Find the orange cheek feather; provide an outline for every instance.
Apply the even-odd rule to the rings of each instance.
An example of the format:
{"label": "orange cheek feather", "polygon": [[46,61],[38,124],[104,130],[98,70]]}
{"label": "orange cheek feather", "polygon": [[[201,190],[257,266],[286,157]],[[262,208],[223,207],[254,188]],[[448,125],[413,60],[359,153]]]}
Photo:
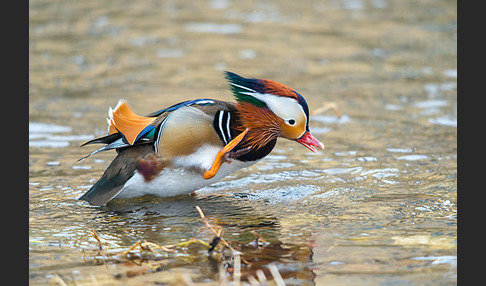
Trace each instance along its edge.
{"label": "orange cheek feather", "polygon": [[292,126],[287,125],[282,119],[280,123],[280,128],[282,133],[282,137],[286,138],[287,139],[297,139],[301,137],[304,134],[305,130],[305,118],[301,118],[298,122],[301,122],[298,125]]}

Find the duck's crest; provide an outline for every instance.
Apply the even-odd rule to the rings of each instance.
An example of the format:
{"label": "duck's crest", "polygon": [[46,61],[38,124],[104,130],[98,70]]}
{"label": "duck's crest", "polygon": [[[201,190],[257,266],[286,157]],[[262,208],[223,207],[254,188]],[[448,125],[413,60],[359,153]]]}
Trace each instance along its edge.
{"label": "duck's crest", "polygon": [[291,98],[300,103],[305,101],[302,96],[293,89],[285,85],[275,81],[266,79],[246,78],[240,76],[234,73],[225,70],[225,78],[229,81],[230,87],[237,100],[251,103],[259,107],[263,107],[267,105],[265,101],[266,96],[269,95]]}
{"label": "duck's crest", "polygon": [[225,77],[229,83],[234,96],[236,97],[237,101],[247,102],[252,104],[258,107],[265,107],[266,103],[256,98],[255,95],[264,93],[263,90],[263,86],[259,79],[251,78],[245,78],[238,75],[229,71],[225,71]]}

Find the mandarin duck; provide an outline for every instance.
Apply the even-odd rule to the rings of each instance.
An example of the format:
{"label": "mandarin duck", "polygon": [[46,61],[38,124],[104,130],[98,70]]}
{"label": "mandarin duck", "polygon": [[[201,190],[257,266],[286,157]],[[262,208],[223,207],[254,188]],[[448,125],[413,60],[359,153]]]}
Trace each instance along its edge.
{"label": "mandarin duck", "polygon": [[293,89],[282,84],[268,79],[245,78],[226,70],[225,77],[237,102],[228,102],[211,99],[198,99],[185,101],[141,117],[132,111],[125,101],[120,100],[114,109],[109,108],[108,135],[85,142],[82,146],[97,143],[107,144],[79,160],[99,152],[114,149],[118,153],[98,181],[78,199],[87,201],[91,204],[101,206],[115,198],[129,198],[151,195],[165,197],[191,193],[200,188],[207,186],[240,169],[254,164],[269,154],[275,146],[278,137],[296,141],[316,153],[318,148],[324,149],[324,145],[310,134],[309,127],[309,108],[303,97]]}

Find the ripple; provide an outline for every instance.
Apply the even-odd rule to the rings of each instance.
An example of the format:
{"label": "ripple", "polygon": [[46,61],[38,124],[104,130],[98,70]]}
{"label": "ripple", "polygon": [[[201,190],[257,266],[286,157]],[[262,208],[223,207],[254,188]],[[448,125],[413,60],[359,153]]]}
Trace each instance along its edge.
{"label": "ripple", "polygon": [[238,51],[238,57],[242,59],[253,59],[255,58],[257,54],[255,50],[249,49],[243,49]]}
{"label": "ripple", "polygon": [[208,4],[211,9],[224,9],[228,7],[230,3],[229,4],[229,0],[210,0]]}
{"label": "ripple", "polygon": [[54,135],[54,133],[62,133],[71,132],[72,128],[68,126],[63,126],[59,125],[42,123],[34,122],[29,122],[29,147],[43,147],[60,148],[69,146],[69,141],[78,141],[89,140],[93,138],[93,135],[84,134],[78,135]]}
{"label": "ripple", "polygon": [[69,142],[65,141],[59,141],[43,140],[39,140],[37,141],[29,141],[29,147],[47,147],[58,148],[65,147],[69,146]]}
{"label": "ripple", "polygon": [[452,118],[448,116],[444,116],[440,117],[434,118],[429,118],[428,121],[429,123],[437,125],[448,126],[453,127],[457,127],[457,118]]}
{"label": "ripple", "polygon": [[73,129],[71,127],[58,125],[34,122],[29,122],[29,134],[32,133],[54,133],[69,132]]}
{"label": "ripple", "polygon": [[349,168],[331,168],[323,170],[321,171],[324,173],[332,175],[350,174],[354,174],[362,170],[362,167],[353,167]]}
{"label": "ripple", "polygon": [[375,178],[383,178],[393,176],[398,176],[399,170],[395,168],[384,168],[382,169],[374,169],[361,172],[361,175],[369,175]]}
{"label": "ripple", "polygon": [[403,106],[402,105],[390,104],[386,104],[385,107],[385,109],[393,111],[399,110],[403,110]]}
{"label": "ripple", "polygon": [[227,34],[237,34],[242,32],[243,31],[243,27],[239,24],[229,24],[209,23],[189,23],[185,25],[185,30],[191,32],[204,33]]}
{"label": "ripple", "polygon": [[314,115],[316,116],[311,116],[311,120],[314,121],[320,122],[326,124],[331,124],[335,123],[339,124],[343,124],[347,123],[351,121],[351,118],[347,115],[342,115],[340,118],[336,116],[324,115]]}
{"label": "ripple", "polygon": [[158,37],[154,36],[138,36],[140,37],[136,37],[129,39],[129,42],[134,46],[144,46],[149,44],[153,44],[157,43],[158,39]]}
{"label": "ripple", "polygon": [[452,266],[456,266],[457,264],[457,256],[428,256],[424,257],[414,257],[410,259],[415,260],[424,260],[428,261],[432,260],[432,265],[439,264],[449,264]]}
{"label": "ripple", "polygon": [[377,160],[377,158],[376,157],[368,156],[364,156],[366,157],[361,157],[357,158],[358,161],[367,162],[376,162]]}
{"label": "ripple", "polygon": [[424,101],[420,101],[413,104],[414,107],[423,108],[433,108],[446,106],[449,104],[447,100],[426,100]]}
{"label": "ripple", "polygon": [[321,190],[319,187],[312,185],[298,185],[296,186],[278,187],[273,189],[263,190],[253,193],[247,198],[250,200],[265,200],[271,203],[280,202],[289,202],[299,200],[304,198]]}
{"label": "ripple", "polygon": [[445,69],[444,74],[446,77],[457,78],[457,69],[448,69],[450,70],[446,70]]}
{"label": "ripple", "polygon": [[398,157],[397,159],[400,160],[414,161],[427,159],[430,157],[426,155],[421,155],[417,154],[415,155],[406,155]]}
{"label": "ripple", "polygon": [[388,152],[397,153],[410,153],[414,151],[414,149],[412,148],[388,148],[386,149]]}
{"label": "ripple", "polygon": [[457,83],[455,82],[447,82],[443,83],[427,83],[424,85],[424,89],[427,94],[431,97],[436,97],[440,95],[440,91],[449,91],[453,90],[457,88]]}
{"label": "ripple", "polygon": [[312,130],[312,134],[324,134],[328,133],[333,130],[332,129],[327,127],[313,127]]}
{"label": "ripple", "polygon": [[182,50],[176,49],[159,49],[157,52],[157,57],[160,58],[181,58],[185,56],[185,54]]}

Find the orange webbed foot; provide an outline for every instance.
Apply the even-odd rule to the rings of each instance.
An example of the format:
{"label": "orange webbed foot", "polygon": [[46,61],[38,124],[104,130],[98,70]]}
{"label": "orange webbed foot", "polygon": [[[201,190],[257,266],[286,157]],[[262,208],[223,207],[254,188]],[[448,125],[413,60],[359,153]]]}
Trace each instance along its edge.
{"label": "orange webbed foot", "polygon": [[222,164],[228,159],[228,155],[226,155],[230,152],[242,141],[249,130],[247,127],[246,129],[232,140],[225,146],[219,151],[211,168],[203,174],[203,178],[205,179],[209,179],[215,176]]}

